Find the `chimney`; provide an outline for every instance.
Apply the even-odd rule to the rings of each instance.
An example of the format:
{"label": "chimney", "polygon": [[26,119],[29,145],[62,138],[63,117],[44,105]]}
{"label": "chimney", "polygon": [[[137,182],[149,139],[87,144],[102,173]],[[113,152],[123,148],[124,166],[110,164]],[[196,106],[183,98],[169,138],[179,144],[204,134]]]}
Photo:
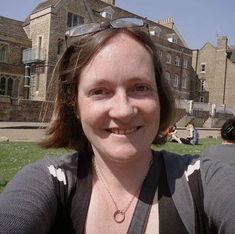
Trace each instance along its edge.
{"label": "chimney", "polygon": [[169,18],[157,20],[156,23],[158,23],[162,25],[171,29],[173,29],[174,25],[173,17],[169,17]]}
{"label": "chimney", "polygon": [[222,49],[227,50],[228,38],[225,36],[219,36],[218,34],[217,39],[217,47],[218,49]]}

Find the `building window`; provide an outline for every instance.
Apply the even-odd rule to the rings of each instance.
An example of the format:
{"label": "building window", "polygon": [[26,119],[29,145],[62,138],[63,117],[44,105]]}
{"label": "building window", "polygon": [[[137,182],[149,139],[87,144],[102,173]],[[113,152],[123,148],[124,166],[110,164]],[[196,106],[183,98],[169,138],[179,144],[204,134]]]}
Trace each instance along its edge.
{"label": "building window", "polygon": [[172,34],[168,39],[168,41],[173,43],[177,43],[177,36],[174,34]]}
{"label": "building window", "polygon": [[200,80],[200,90],[201,92],[205,91],[205,80]]}
{"label": "building window", "polygon": [[0,62],[6,62],[6,60],[7,46],[5,45],[0,45]]}
{"label": "building window", "polygon": [[6,80],[6,78],[2,77],[1,77],[0,80],[0,95],[5,95]]}
{"label": "building window", "polygon": [[173,83],[174,88],[175,87],[178,87],[179,85],[179,77],[176,73],[174,76]]}
{"label": "building window", "polygon": [[187,79],[188,78],[184,77],[182,79],[182,88],[185,89],[187,88]]}
{"label": "building window", "polygon": [[180,58],[181,57],[177,56],[175,58],[175,64],[176,66],[180,66]]}
{"label": "building window", "polygon": [[57,44],[57,54],[60,55],[63,51],[63,41],[64,43],[63,39],[59,38]]}
{"label": "building window", "polygon": [[72,27],[76,26],[80,24],[83,24],[84,22],[84,18],[76,14],[74,14],[70,12],[68,12],[67,19],[67,27]]}
{"label": "building window", "polygon": [[189,60],[185,59],[183,61],[183,67],[186,68],[188,67],[188,61]]}
{"label": "building window", "polygon": [[7,94],[8,96],[12,96],[13,90],[13,79],[11,78],[9,78],[7,84]]}
{"label": "building window", "polygon": [[150,28],[149,33],[150,31],[150,35],[160,37],[161,33],[161,29],[159,27],[155,26],[155,27]]}
{"label": "building window", "polygon": [[13,97],[18,97],[19,88],[20,82],[19,83],[20,78],[15,76],[6,75],[4,74],[0,74],[0,95],[5,95]]}
{"label": "building window", "polygon": [[171,77],[170,73],[169,72],[165,72],[165,79],[166,79],[168,83],[170,83]]}
{"label": "building window", "polygon": [[168,53],[166,56],[166,62],[167,64],[171,64],[171,62],[172,58],[170,54]]}
{"label": "building window", "polygon": [[206,65],[207,64],[203,63],[201,65],[201,72],[204,73],[205,73],[206,69]]}
{"label": "building window", "polygon": [[112,20],[114,12],[113,8],[111,6],[107,6],[109,7],[106,7],[103,9],[102,10],[100,13],[101,16],[110,20]]}
{"label": "building window", "polygon": [[112,14],[110,12],[104,11],[102,13],[101,11],[101,16],[108,19],[112,20]]}

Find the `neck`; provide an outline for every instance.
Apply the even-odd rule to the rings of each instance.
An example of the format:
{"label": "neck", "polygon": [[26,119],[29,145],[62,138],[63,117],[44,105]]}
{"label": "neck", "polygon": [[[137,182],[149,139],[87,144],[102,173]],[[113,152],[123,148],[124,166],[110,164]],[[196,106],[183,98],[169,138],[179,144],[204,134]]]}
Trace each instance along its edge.
{"label": "neck", "polygon": [[134,194],[139,187],[141,187],[143,181],[147,174],[152,158],[151,150],[148,155],[141,156],[128,161],[122,162],[124,161],[110,160],[105,158],[98,155],[94,156],[97,167],[101,169],[101,172],[103,179],[109,188],[116,193],[121,193],[125,191],[129,193]]}

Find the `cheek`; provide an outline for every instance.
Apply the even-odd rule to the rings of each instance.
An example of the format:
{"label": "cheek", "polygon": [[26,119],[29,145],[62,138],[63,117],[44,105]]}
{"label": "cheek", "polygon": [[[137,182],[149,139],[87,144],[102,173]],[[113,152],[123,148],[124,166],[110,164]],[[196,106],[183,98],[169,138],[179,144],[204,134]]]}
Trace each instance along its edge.
{"label": "cheek", "polygon": [[156,132],[155,135],[159,132],[158,131],[160,123],[160,105],[158,100],[154,102],[153,102],[149,108],[149,111],[147,115],[149,119],[148,119],[152,128],[155,129]]}
{"label": "cheek", "polygon": [[88,128],[99,128],[104,121],[105,117],[105,108],[101,106],[94,105],[88,101],[86,100],[80,100],[78,104],[79,104],[79,108],[78,109],[77,114],[80,118],[84,130]]}
{"label": "cheek", "polygon": [[159,100],[157,98],[154,100],[152,100],[148,103],[147,103],[144,105],[147,111],[150,118],[156,117],[154,118],[158,120],[160,117],[160,107]]}

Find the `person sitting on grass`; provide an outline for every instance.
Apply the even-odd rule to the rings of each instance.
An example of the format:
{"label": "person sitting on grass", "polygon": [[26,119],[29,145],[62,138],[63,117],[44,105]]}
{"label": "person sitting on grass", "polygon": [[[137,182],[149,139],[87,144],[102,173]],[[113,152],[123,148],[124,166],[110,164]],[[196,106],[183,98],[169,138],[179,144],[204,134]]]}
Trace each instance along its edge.
{"label": "person sitting on grass", "polygon": [[180,138],[180,139],[183,144],[196,145],[198,144],[199,138],[198,130],[195,127],[193,123],[188,123],[190,124],[187,124],[186,128],[189,132],[189,135],[185,138]]}
{"label": "person sitting on grass", "polygon": [[177,135],[177,128],[175,123],[174,125],[173,125],[169,128],[168,135],[168,141],[171,142],[176,142],[181,144],[182,142],[178,136]]}

